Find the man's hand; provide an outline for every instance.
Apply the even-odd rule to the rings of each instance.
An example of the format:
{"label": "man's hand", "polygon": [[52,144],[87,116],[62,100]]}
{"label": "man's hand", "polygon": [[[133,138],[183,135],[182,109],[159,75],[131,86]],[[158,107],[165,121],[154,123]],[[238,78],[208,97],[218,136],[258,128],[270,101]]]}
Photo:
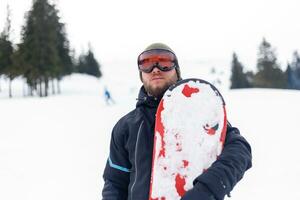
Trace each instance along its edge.
{"label": "man's hand", "polygon": [[182,196],[181,200],[216,200],[216,198],[214,196],[205,185],[199,182],[191,189],[192,190],[187,191],[183,197]]}

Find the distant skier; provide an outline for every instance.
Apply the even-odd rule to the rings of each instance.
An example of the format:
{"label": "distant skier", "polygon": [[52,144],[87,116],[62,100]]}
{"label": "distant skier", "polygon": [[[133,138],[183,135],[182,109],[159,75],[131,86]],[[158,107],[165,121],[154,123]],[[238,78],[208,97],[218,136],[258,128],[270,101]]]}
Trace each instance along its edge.
{"label": "distant skier", "polygon": [[105,88],[104,86],[104,92],[105,100],[107,105],[114,104],[115,104],[115,101],[113,100],[109,91],[106,86]]}

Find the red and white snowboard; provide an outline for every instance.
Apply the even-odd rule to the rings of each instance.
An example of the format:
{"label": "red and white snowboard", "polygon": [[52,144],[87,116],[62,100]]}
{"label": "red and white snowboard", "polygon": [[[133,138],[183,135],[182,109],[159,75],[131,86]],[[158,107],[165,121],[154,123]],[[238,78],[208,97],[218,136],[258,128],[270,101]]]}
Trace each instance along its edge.
{"label": "red and white snowboard", "polygon": [[187,191],[193,187],[193,180],[211,166],[220,154],[222,150],[225,138],[227,126],[225,103],[220,93],[212,84],[200,79],[186,79],[177,83],[169,88],[164,95],[158,107],[156,115],[155,133],[153,153],[151,182],[149,200],[179,200]]}

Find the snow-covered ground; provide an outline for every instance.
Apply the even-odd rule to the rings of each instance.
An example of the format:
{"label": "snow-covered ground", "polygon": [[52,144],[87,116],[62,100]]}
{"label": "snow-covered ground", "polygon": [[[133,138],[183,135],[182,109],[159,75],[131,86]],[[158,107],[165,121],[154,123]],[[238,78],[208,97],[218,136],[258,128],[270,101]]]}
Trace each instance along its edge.
{"label": "snow-covered ground", "polygon": [[[103,184],[102,174],[108,154],[111,129],[117,120],[129,111],[134,108],[140,83],[135,63],[129,63],[125,65],[121,63],[106,63],[103,68],[104,78],[99,80],[89,76],[75,74],[64,79],[61,84],[62,94],[45,98],[31,97],[22,97],[22,91],[23,85],[20,79],[13,82],[14,94],[15,98],[11,99],[7,98],[7,83],[4,79],[0,79],[1,88],[0,97],[0,200],[96,200],[101,199],[101,192]],[[200,77],[214,83],[220,75],[222,85],[217,84],[227,103],[227,109],[229,121],[240,129],[242,135],[246,137],[252,146],[253,152],[253,166],[236,186],[232,192],[232,200],[275,199],[300,199],[300,195],[298,191],[300,175],[299,136],[298,128],[300,112],[300,91],[265,89],[244,89],[232,91],[228,90],[228,74],[219,69],[212,75],[209,68],[199,67],[194,63],[181,69],[184,77]],[[103,97],[103,86],[107,86],[116,102],[115,105],[107,106]]]}

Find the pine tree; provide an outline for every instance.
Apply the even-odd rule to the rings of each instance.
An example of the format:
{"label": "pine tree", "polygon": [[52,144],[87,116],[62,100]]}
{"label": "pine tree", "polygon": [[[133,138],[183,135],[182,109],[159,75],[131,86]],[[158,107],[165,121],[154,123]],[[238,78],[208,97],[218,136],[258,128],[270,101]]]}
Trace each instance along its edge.
{"label": "pine tree", "polygon": [[99,78],[103,75],[102,74],[100,70],[100,65],[94,56],[94,54],[91,48],[92,47],[90,47],[87,53],[88,54],[83,54],[79,56],[79,60],[77,68],[78,72],[81,73],[88,74]]}
{"label": "pine tree", "polygon": [[13,45],[9,38],[10,36],[11,23],[10,16],[10,10],[8,5],[7,8],[7,17],[5,27],[3,31],[1,32],[0,37],[0,76],[3,75],[5,75],[9,80],[9,97],[12,97],[11,84],[12,80],[17,76],[17,73],[14,68],[13,65],[12,57],[14,52]]}
{"label": "pine tree", "polygon": [[263,40],[259,47],[258,57],[257,62],[257,68],[258,70],[254,77],[254,85],[255,87],[266,88],[286,88],[286,79],[284,74],[277,62],[277,58],[276,55],[275,50],[271,45],[269,42],[268,43],[264,37]]}
{"label": "pine tree", "polygon": [[293,59],[289,69],[288,78],[289,82],[288,82],[290,89],[300,89],[300,57],[297,51],[295,51],[293,55]]}
{"label": "pine tree", "polygon": [[13,47],[11,42],[8,38],[8,34],[7,36],[6,33],[2,32],[0,35],[0,76],[2,75],[7,76],[9,73],[10,68],[12,64],[12,60],[11,57],[13,53]]}
{"label": "pine tree", "polygon": [[250,86],[250,84],[248,80],[247,81],[247,77],[243,70],[244,67],[243,66],[239,61],[236,53],[233,53],[233,57],[231,67],[231,73],[232,71],[231,78],[231,89],[240,88],[249,88]]}
{"label": "pine tree", "polygon": [[293,79],[294,79],[292,70],[290,65],[288,62],[287,67],[285,72],[287,79],[287,89],[294,89],[293,82],[294,82]]}
{"label": "pine tree", "polygon": [[33,95],[34,90],[41,96],[47,96],[48,94],[49,81],[54,78],[58,79],[67,74],[71,73],[69,68],[72,68],[71,59],[69,55],[69,45],[63,24],[59,22],[58,11],[55,6],[48,3],[48,0],[33,0],[33,4],[31,9],[26,16],[26,23],[22,31],[22,41],[19,45],[18,53],[19,61],[22,65],[23,76],[25,77],[30,88],[30,94]]}

